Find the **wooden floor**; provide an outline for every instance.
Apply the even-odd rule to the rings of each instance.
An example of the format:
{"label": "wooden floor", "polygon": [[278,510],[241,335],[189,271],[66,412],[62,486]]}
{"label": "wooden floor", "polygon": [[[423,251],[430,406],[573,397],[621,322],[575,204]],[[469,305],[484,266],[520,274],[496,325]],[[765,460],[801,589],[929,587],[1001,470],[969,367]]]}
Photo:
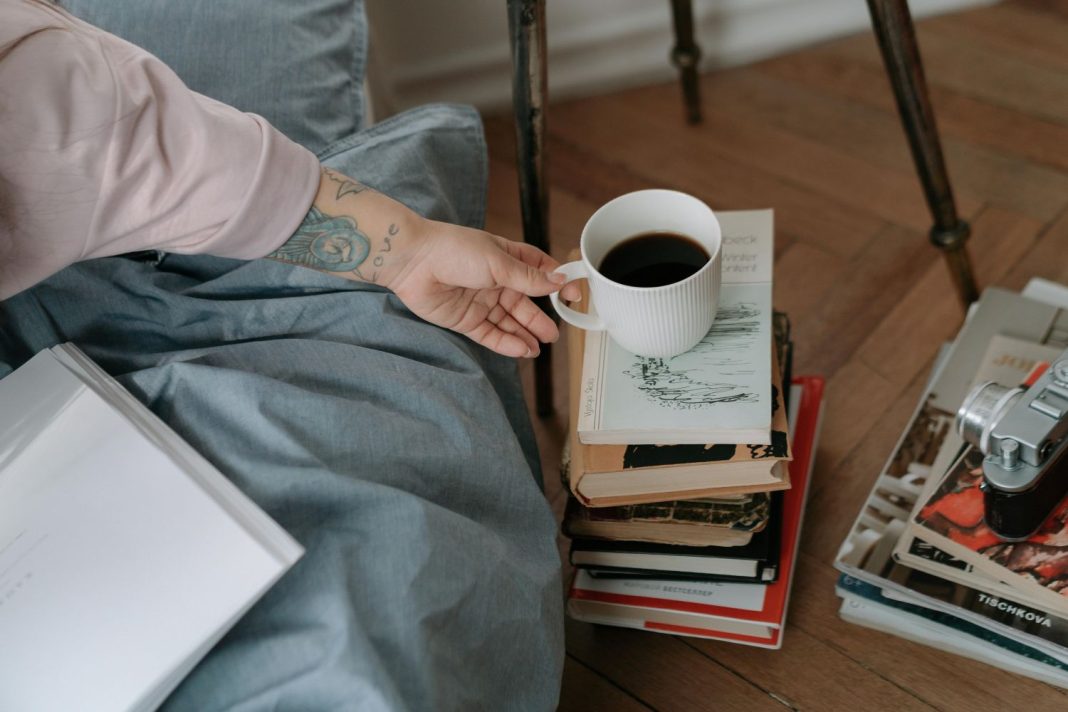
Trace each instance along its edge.
{"label": "wooden floor", "polygon": [[[705,123],[685,126],[677,85],[667,84],[552,105],[548,115],[553,253],[562,260],[576,245],[582,225],[596,207],[621,193],[647,187],[669,187],[696,194],[717,209],[775,208],[777,227],[775,305],[791,315],[796,342],[795,373],[819,373],[828,379],[827,405],[784,646],[779,652],[567,621],[567,654],[561,703],[564,710],[932,710],[1068,710],[1068,695],[1056,688],[840,621],[831,561],[917,400],[937,347],[955,333],[963,316],[938,253],[926,241],[930,222],[873,39],[865,33],[751,66],[702,76]],[[1005,4],[922,21],[917,30],[959,209],[973,227],[971,250],[981,284],[1020,288],[1034,275],[1068,282],[1068,0],[1014,0]],[[512,130],[506,117],[486,121],[492,161],[488,229],[501,234],[520,237]],[[565,348],[555,349],[557,417],[538,423],[548,495],[559,516],[565,499],[558,480],[558,461],[566,425]]]}

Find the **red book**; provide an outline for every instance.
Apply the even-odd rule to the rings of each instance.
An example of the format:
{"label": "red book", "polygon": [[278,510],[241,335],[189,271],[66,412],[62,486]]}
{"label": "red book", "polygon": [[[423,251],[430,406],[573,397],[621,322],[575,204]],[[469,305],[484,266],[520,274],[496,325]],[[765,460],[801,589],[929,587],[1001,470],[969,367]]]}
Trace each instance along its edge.
{"label": "red book", "polygon": [[647,577],[625,578],[596,578],[583,571],[577,572],[569,592],[568,613],[578,620],[668,633],[717,639],[768,648],[780,648],[804,511],[809,488],[822,410],[824,379],[817,376],[803,376],[793,379],[791,428],[794,459],[790,464],[791,489],[784,494],[780,571],[778,580],[770,584],[760,584],[670,581]]}

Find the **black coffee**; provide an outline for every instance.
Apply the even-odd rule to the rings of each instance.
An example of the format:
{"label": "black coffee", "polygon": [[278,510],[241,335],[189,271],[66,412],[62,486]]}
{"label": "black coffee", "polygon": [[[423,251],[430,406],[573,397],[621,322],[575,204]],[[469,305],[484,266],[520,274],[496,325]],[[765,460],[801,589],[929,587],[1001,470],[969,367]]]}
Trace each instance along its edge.
{"label": "black coffee", "polygon": [[658,287],[681,281],[696,273],[709,261],[710,257],[704,247],[691,238],[677,233],[662,231],[656,231],[636,235],[621,242],[611,249],[600,263],[599,270],[606,278],[621,284],[637,287]]}

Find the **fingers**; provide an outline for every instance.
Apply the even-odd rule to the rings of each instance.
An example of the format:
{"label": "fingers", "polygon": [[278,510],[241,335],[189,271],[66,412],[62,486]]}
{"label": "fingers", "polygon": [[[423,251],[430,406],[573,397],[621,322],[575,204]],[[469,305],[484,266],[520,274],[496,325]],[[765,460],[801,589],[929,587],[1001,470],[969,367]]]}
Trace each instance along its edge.
{"label": "fingers", "polygon": [[577,280],[564,285],[560,291],[561,298],[570,302],[577,302],[582,300],[582,292]]}
{"label": "fingers", "polygon": [[540,342],[552,343],[559,338],[559,332],[554,322],[527,297],[515,291],[505,290],[500,299],[473,328],[465,332],[473,340],[503,355],[514,357],[534,357],[540,353]]}
{"label": "fingers", "polygon": [[468,337],[485,347],[505,356],[515,358],[529,357],[537,355],[539,348],[532,351],[528,342],[516,334],[508,333],[487,319],[467,333]]}
{"label": "fingers", "polygon": [[506,290],[500,296],[500,303],[521,327],[534,336],[539,342],[548,343],[555,342],[559,337],[559,331],[554,321],[527,297],[517,292]]}
{"label": "fingers", "polygon": [[527,329],[522,326],[505,308],[502,304],[497,303],[487,316],[487,320],[499,329],[507,334],[513,335],[521,339],[527,347],[525,355],[530,356],[536,356],[540,351],[539,339]]}
{"label": "fingers", "polygon": [[564,276],[551,274],[559,265],[555,259],[532,245],[513,241],[497,236],[493,236],[502,251],[498,261],[493,267],[495,277],[499,286],[507,287],[531,296],[544,296],[558,290],[564,282]]}
{"label": "fingers", "polygon": [[491,265],[491,269],[497,286],[508,288],[530,296],[544,296],[558,290],[566,279],[563,275],[547,273],[534,266],[513,257],[502,251]]}
{"label": "fingers", "polygon": [[559,262],[546,253],[534,246],[527,243],[518,242],[495,236],[500,244],[509,255],[544,272],[551,272],[560,266]]}
{"label": "fingers", "polygon": [[[495,236],[501,245],[509,255],[526,264],[534,267],[543,272],[551,272],[560,266],[559,262],[541,250],[527,243],[518,242]],[[573,302],[581,300],[581,290],[577,282],[571,282],[564,285],[560,290],[560,294],[563,299]],[[539,294],[531,294],[531,296],[542,296]]]}

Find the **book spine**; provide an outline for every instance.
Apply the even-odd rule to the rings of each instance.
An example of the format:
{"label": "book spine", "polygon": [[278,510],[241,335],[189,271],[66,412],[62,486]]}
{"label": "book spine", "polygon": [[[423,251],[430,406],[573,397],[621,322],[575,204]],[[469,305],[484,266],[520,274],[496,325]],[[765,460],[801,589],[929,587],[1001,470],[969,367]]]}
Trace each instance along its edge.
{"label": "book spine", "polygon": [[605,370],[604,364],[608,335],[602,331],[585,333],[585,348],[583,353],[579,396],[577,429],[579,433],[594,431],[600,428],[601,414],[604,397],[603,393]]}
{"label": "book spine", "polygon": [[581,565],[575,567],[584,570],[593,577],[599,579],[652,579],[669,582],[697,582],[759,584],[765,584],[774,583],[777,578],[777,567],[757,562],[757,574],[753,576],[733,576],[687,572],[681,572],[601,566],[593,567]]}

